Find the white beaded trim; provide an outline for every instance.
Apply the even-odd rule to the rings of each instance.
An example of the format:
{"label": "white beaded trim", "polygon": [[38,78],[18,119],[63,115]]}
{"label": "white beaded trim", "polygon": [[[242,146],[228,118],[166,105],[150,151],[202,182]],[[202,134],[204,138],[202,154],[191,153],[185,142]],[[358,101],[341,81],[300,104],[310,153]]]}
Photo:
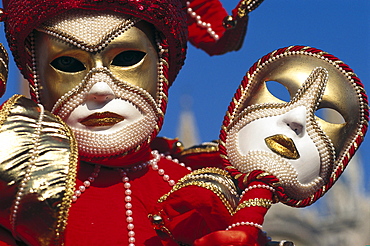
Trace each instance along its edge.
{"label": "white beaded trim", "polygon": [[101,166],[100,165],[96,165],[93,172],[83,183],[83,185],[79,186],[77,190],[75,190],[74,194],[72,197],[72,202],[76,202],[78,198],[82,195],[82,193],[86,191],[86,189],[90,187],[91,183],[93,183],[98,176],[98,175],[100,171]]}
{"label": "white beaded trim", "polygon": [[[83,50],[90,52],[97,52],[104,49],[113,39],[112,37],[109,37],[102,41],[103,42],[96,47],[92,47],[89,45],[85,43],[81,42],[79,42],[71,38],[65,36],[56,32],[49,30],[41,30],[43,31],[47,34],[48,34],[62,40],[75,46]],[[111,36],[116,37],[128,30],[133,26],[134,26],[136,22],[135,21],[127,20],[122,26],[120,29],[118,29],[114,35]]]}
{"label": "white beaded trim", "polygon": [[236,227],[241,226],[252,226],[257,228],[261,230],[262,230],[263,227],[260,224],[252,222],[236,222],[238,223],[234,223],[226,228],[226,230],[229,230]]}
{"label": "white beaded trim", "polygon": [[[97,52],[104,49],[112,40],[128,30],[137,23],[140,19],[119,14],[105,13],[98,14],[94,11],[86,10],[73,10],[57,16],[51,19],[45,23],[39,28],[37,30],[48,34],[88,52]],[[104,28],[100,27],[104,24]]]}
{"label": "white beaded trim", "polygon": [[275,191],[276,190],[272,187],[268,185],[263,185],[259,184],[257,185],[253,185],[246,188],[242,193],[240,197],[240,201],[242,199],[245,194],[249,191],[253,189],[265,189],[269,190],[274,193]]}
{"label": "white beaded trim", "polygon": [[167,62],[163,59],[163,54],[168,53],[168,49],[164,49],[162,45],[160,40],[159,33],[155,31],[155,40],[159,51],[158,54],[159,58],[158,65],[158,74],[157,93],[157,104],[158,110],[160,110],[162,105],[163,100],[167,100],[167,96],[163,91],[163,87],[164,83],[168,85],[168,81],[165,76],[163,70],[165,64],[169,69],[169,66]]}
{"label": "white beaded trim", "polygon": [[171,187],[175,185],[176,182],[174,180],[170,179],[169,175],[165,174],[165,173],[164,169],[160,169],[157,164],[160,158],[164,158],[180,165],[186,168],[190,171],[191,171],[191,169],[190,167],[186,167],[184,163],[178,163],[180,162],[176,159],[172,159],[172,156],[168,155],[160,154],[159,153],[157,150],[153,150],[151,154],[155,157],[154,160],[158,160],[156,162],[152,164],[152,163],[149,164],[154,171],[157,171],[160,176],[163,176],[163,180],[168,183]]}
{"label": "white beaded trim", "polygon": [[125,203],[126,213],[126,218],[128,233],[128,240],[129,246],[134,246],[135,240],[134,223],[133,225],[134,220],[132,216],[133,214],[131,200],[132,202],[131,194],[132,196],[131,186],[129,178],[126,172],[121,169],[120,168],[120,172],[122,177],[122,182],[124,183],[125,193],[125,199],[126,205]]}
{"label": "white beaded trim", "polygon": [[[187,170],[192,171],[191,167],[185,167],[187,166],[183,163],[180,163],[178,159],[173,159],[171,155],[166,155],[162,153],[160,154],[162,158],[167,158],[165,159],[170,160],[180,165],[181,166],[186,168]],[[156,152],[159,152],[155,150],[153,150]]]}
{"label": "white beaded trim", "polygon": [[36,98],[36,102],[39,103],[40,103],[39,86],[38,76],[37,72],[36,63],[35,44],[34,34],[32,32],[30,35],[31,51],[32,69],[31,67],[32,73],[34,86],[31,86],[31,83],[30,86],[31,89],[34,93]]}
{"label": "white beaded trim", "polygon": [[162,175],[163,180],[168,183],[171,187],[175,185],[175,181],[171,179],[170,179],[169,175],[165,174],[165,170],[161,168],[159,168],[158,164],[157,164],[161,158],[161,153],[160,155],[158,151],[155,150],[151,152],[154,157],[155,158],[150,161],[149,160],[149,164],[152,169],[152,170],[157,171],[157,172],[161,177]]}
{"label": "white beaded trim", "polygon": [[201,20],[201,16],[196,13],[191,7],[190,9],[190,4],[192,4],[188,1],[186,2],[187,6],[187,12],[189,15],[191,17],[195,19],[198,26],[206,29],[208,34],[216,41],[220,40],[219,39],[219,36],[212,28],[210,23],[204,22]]}
{"label": "white beaded trim", "polygon": [[38,104],[40,111],[39,117],[36,124],[35,130],[33,134],[32,140],[31,140],[33,148],[29,151],[30,156],[27,168],[25,171],[24,177],[22,179],[20,183],[18,191],[16,194],[15,201],[12,207],[10,217],[10,221],[12,228],[12,232],[14,236],[16,235],[15,226],[18,211],[20,203],[21,200],[24,194],[24,190],[28,182],[31,178],[31,173],[32,169],[35,165],[36,160],[38,157],[40,153],[40,149],[39,149],[41,138],[42,125],[42,121],[44,117],[44,107],[40,104]]}

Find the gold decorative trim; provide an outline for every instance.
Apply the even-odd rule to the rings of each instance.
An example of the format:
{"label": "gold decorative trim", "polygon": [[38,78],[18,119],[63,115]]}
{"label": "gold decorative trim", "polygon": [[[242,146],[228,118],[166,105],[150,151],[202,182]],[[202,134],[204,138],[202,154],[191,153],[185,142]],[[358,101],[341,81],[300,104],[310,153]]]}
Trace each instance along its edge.
{"label": "gold decorative trim", "polygon": [[200,145],[194,146],[184,150],[181,152],[181,156],[183,156],[193,154],[206,153],[210,153],[219,151],[218,144],[219,139],[214,142],[213,141],[211,145],[209,142],[208,144],[206,143],[202,145]]}
{"label": "gold decorative trim", "polygon": [[238,206],[235,210],[233,214],[233,215],[242,209],[248,207],[254,207],[258,206],[259,207],[263,207],[267,209],[269,209],[270,208],[272,204],[272,200],[268,199],[260,198],[253,198],[255,199],[251,199],[244,201],[238,205]]}
{"label": "gold decorative trim", "polygon": [[181,179],[178,181],[181,182],[182,180],[186,180],[188,176],[190,176],[200,174],[211,173],[220,175],[225,176],[229,178],[231,178],[231,177],[227,171],[219,168],[213,167],[208,167],[206,168],[198,169],[189,174],[185,176]]}
{"label": "gold decorative trim", "polygon": [[164,202],[169,196],[170,195],[176,191],[188,186],[196,186],[207,189],[211,191],[217,195],[220,199],[222,203],[223,203],[230,214],[231,215],[233,215],[233,208],[220,190],[216,185],[208,183],[201,181],[190,181],[190,182],[183,184],[177,185],[168,193],[160,198],[158,201],[160,203]]}
{"label": "gold decorative trim", "polygon": [[[173,236],[171,232],[164,224],[164,222],[161,216],[162,215],[154,214],[148,214],[148,218],[151,220],[153,225],[155,225],[153,229],[155,230],[159,230],[167,234],[172,240],[176,241],[175,237]],[[153,219],[156,217],[159,218],[159,221],[155,222]]]}
{"label": "gold decorative trim", "polygon": [[70,149],[71,151],[69,161],[69,168],[66,184],[65,194],[62,200],[59,212],[56,228],[56,239],[57,245],[63,245],[63,237],[64,231],[66,227],[68,218],[68,213],[71,206],[72,201],[72,197],[74,193],[74,188],[76,181],[78,161],[78,150],[77,143],[72,131],[60,117],[56,116],[61,124],[64,126],[66,136],[70,141]]}
{"label": "gold decorative trim", "polygon": [[16,102],[19,98],[24,97],[21,95],[14,95],[4,103],[0,111],[0,126],[4,124],[5,121],[9,115],[11,109]]}
{"label": "gold decorative trim", "polygon": [[[231,180],[231,176],[229,175],[227,171],[217,168],[203,168],[194,171],[180,179],[176,185],[172,189],[170,192],[162,196],[158,201],[158,203],[162,203],[173,193],[185,187],[190,186],[196,186],[207,189],[211,191],[218,196],[225,207],[232,216],[234,209],[237,206],[232,206],[231,202],[227,197],[226,191],[232,195],[233,195],[233,188],[235,192],[237,187],[231,187],[226,184],[219,181],[214,180],[209,177],[210,176],[217,178],[224,178],[225,180],[229,180],[232,185],[234,185]],[[224,187],[228,188],[223,190]]]}

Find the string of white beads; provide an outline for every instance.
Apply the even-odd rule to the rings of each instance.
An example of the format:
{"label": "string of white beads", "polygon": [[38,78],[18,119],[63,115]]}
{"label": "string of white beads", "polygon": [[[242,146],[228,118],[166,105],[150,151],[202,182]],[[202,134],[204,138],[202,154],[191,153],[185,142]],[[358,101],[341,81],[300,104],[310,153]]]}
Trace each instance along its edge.
{"label": "string of white beads", "polygon": [[128,233],[128,238],[129,246],[134,246],[135,244],[135,237],[134,226],[133,221],[134,223],[133,215],[132,206],[133,208],[131,201],[132,201],[131,194],[132,196],[131,184],[128,182],[130,181],[128,176],[127,175],[127,171],[126,173],[123,169],[119,169],[120,173],[122,177],[122,182],[124,183],[125,193],[125,199],[126,205],[125,203],[126,214],[126,218]]}
{"label": "string of white beads", "polygon": [[259,184],[257,185],[253,185],[246,188],[242,193],[240,197],[240,201],[242,199],[245,194],[249,191],[253,189],[265,189],[269,190],[274,193],[275,191],[276,190],[272,187],[268,185],[263,185]]}
{"label": "string of white beads", "polygon": [[72,202],[76,202],[78,198],[82,195],[82,193],[86,191],[86,189],[90,187],[91,183],[93,183],[98,176],[98,175],[100,171],[101,166],[100,165],[96,165],[93,172],[83,183],[83,185],[79,186],[77,190],[75,190],[74,194],[72,197]]}
{"label": "string of white beads", "polygon": [[236,227],[241,226],[252,226],[257,228],[261,230],[262,230],[263,227],[260,224],[252,222],[236,222],[238,223],[234,223],[226,228],[226,230],[229,230]]}
{"label": "string of white beads", "polygon": [[158,110],[161,108],[163,100],[167,97],[163,90],[163,87],[164,83],[168,84],[168,81],[165,76],[163,69],[165,64],[168,68],[168,66],[167,62],[163,59],[163,54],[167,53],[169,49],[164,49],[162,45],[161,46],[161,41],[158,32],[155,32],[155,36],[156,44],[158,48],[158,74],[157,93],[157,104]]}
{"label": "string of white beads", "polygon": [[[175,185],[175,181],[171,179],[170,179],[169,175],[165,174],[165,173],[164,169],[160,168],[159,167],[157,163],[162,158],[164,158],[180,165],[181,166],[185,167],[185,165],[184,163],[178,163],[180,162],[176,159],[171,159],[173,158],[169,155],[165,156],[164,154],[158,154],[160,153],[156,150],[154,150],[150,153],[154,156],[154,159],[150,160],[149,163],[149,164],[154,171],[157,171],[160,176],[162,176],[164,181],[168,183],[171,187]],[[186,167],[190,172],[191,170],[191,168],[190,167]]]}
{"label": "string of white beads", "polygon": [[32,74],[34,86],[31,86],[31,83],[30,86],[31,89],[34,93],[36,98],[35,98],[37,103],[40,103],[39,88],[39,82],[38,78],[39,78],[37,73],[36,64],[35,44],[35,41],[34,34],[32,33],[30,34],[31,46],[31,57],[32,65],[31,63],[32,69]]}
{"label": "string of white beads", "polygon": [[213,39],[217,41],[219,40],[219,36],[212,28],[210,23],[205,22],[201,20],[201,16],[196,13],[191,7],[190,9],[190,3],[191,2],[187,1],[187,12],[191,17],[195,19],[198,26],[202,28],[206,28],[207,32]]}

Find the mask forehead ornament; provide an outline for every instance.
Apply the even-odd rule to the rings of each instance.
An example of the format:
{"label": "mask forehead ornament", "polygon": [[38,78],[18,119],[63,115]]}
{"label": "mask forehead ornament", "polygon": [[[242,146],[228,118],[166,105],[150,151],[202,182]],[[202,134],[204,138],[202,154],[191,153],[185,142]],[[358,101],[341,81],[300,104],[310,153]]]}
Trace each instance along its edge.
{"label": "mask forehead ornament", "polygon": [[[360,81],[350,68],[336,57],[315,48],[300,46],[291,46],[270,53],[263,57],[252,66],[244,78],[234,97],[225,117],[220,137],[220,151],[226,167],[238,181],[240,186],[247,185],[249,173],[259,170],[269,173],[278,178],[273,184],[279,200],[291,206],[306,206],[311,204],[323,195],[335,183],[362,142],[367,129],[368,119],[367,97]],[[275,81],[283,85],[289,92],[291,96],[290,101],[285,102],[274,96],[266,85],[267,81]],[[332,123],[315,115],[315,111],[322,108],[330,108],[340,113],[344,119],[345,123]]]}
{"label": "mask forehead ornament", "polygon": [[140,20],[137,18],[125,16],[121,14],[113,13],[96,14],[96,11],[80,10],[70,10],[72,11],[65,12],[43,23],[37,30],[41,31],[67,42],[84,50],[92,52],[96,52],[106,47],[113,39],[129,29]]}

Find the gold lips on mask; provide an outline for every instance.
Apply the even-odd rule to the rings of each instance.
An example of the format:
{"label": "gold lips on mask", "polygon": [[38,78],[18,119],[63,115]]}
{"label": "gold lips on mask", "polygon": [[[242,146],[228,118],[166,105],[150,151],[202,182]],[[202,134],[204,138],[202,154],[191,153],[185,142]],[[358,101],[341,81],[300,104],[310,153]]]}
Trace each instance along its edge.
{"label": "gold lips on mask", "polygon": [[277,134],[272,136],[265,138],[265,142],[268,147],[274,152],[286,158],[291,159],[298,159],[300,156],[292,139],[282,134]]}
{"label": "gold lips on mask", "polygon": [[99,112],[92,114],[85,118],[80,121],[80,123],[88,127],[108,126],[111,126],[115,124],[124,120],[125,118],[122,116],[112,112],[107,112],[109,111],[105,112]]}

